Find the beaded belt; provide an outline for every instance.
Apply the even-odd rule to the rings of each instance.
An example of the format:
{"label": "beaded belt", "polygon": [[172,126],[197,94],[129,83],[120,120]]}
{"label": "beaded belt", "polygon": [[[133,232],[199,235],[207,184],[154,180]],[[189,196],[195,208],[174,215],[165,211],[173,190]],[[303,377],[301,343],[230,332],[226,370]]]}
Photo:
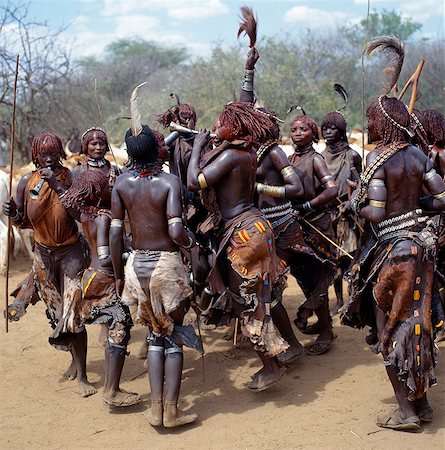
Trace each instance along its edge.
{"label": "beaded belt", "polygon": [[292,205],[290,201],[279,205],[267,208],[263,208],[262,211],[264,214],[267,220],[269,220],[286,215],[291,214],[292,212]]}
{"label": "beaded belt", "polygon": [[378,230],[377,235],[379,239],[385,237],[390,234],[403,230],[407,230],[419,224],[423,224],[428,221],[429,218],[426,216],[422,216],[422,209],[417,209],[388,219],[384,220],[377,225]]}

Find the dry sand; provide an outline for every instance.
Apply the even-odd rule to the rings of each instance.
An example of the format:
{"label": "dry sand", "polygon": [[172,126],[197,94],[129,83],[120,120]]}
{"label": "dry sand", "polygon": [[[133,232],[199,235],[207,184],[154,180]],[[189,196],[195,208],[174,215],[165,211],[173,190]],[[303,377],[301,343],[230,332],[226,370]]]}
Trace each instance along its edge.
{"label": "dry sand", "polygon": [[[186,350],[180,406],[198,413],[199,421],[192,426],[172,431],[153,429],[141,414],[148,409],[149,387],[143,361],[134,357],[144,336],[144,328],[134,327],[122,380],[123,387],[142,394],[142,403],[130,409],[112,410],[104,404],[101,397],[103,382],[103,351],[97,346],[98,326],[89,326],[88,371],[90,380],[100,392],[86,399],[79,397],[77,381],[62,381],[61,375],[69,363],[69,354],[52,349],[47,342],[49,327],[44,312],[44,304],[30,306],[20,322],[11,324],[7,335],[2,325],[0,380],[0,449],[81,449],[85,448],[128,449],[352,449],[444,449],[445,362],[441,360],[437,369],[439,384],[430,391],[430,402],[435,411],[434,422],[422,426],[421,433],[404,433],[378,428],[375,424],[376,413],[390,409],[395,400],[380,357],[370,352],[364,341],[365,331],[354,330],[334,322],[338,338],[329,352],[320,356],[304,356],[281,382],[264,392],[254,394],[245,387],[250,375],[259,368],[258,359],[248,345],[234,346],[222,338],[226,330],[203,330],[206,351],[205,364],[206,380],[202,380],[200,359],[197,353]],[[12,265],[10,287],[14,288],[30,267],[30,261],[16,260]],[[301,298],[300,290],[291,281],[285,301],[292,317]],[[4,299],[4,278],[0,287]],[[308,337],[298,335],[305,343]]]}

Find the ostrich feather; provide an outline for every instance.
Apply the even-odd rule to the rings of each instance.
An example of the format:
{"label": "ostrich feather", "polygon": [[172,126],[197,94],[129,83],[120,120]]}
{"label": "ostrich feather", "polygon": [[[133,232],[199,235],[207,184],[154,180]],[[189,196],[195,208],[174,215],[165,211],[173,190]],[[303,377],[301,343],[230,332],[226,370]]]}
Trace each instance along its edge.
{"label": "ostrich feather", "polygon": [[176,93],[172,93],[171,92],[170,97],[176,100],[178,106],[180,105],[180,101],[179,97]]}
{"label": "ostrich feather", "polygon": [[301,106],[297,105],[293,105],[295,106],[291,106],[288,110],[286,114],[290,114],[292,111],[297,110],[301,110],[302,114],[305,115],[306,115],[306,113],[304,109]]}
{"label": "ostrich feather", "polygon": [[369,57],[378,52],[385,54],[388,58],[388,63],[384,70],[384,74],[386,78],[386,82],[383,94],[385,95],[389,93],[391,89],[397,86],[404,59],[404,48],[403,44],[399,38],[394,36],[380,36],[369,41],[365,47],[364,52],[365,56]]}
{"label": "ostrich feather", "polygon": [[343,86],[337,83],[335,83],[333,87],[334,87],[334,89],[342,98],[344,102],[344,105],[338,110],[341,110],[345,108],[348,102],[348,94],[347,92]]}
{"label": "ostrich feather", "polygon": [[253,10],[246,6],[242,6],[241,11],[242,16],[241,18],[242,22],[241,23],[238,32],[237,37],[238,39],[243,31],[250,39],[250,48],[253,48],[255,46],[257,35],[257,21],[253,14]]}
{"label": "ostrich feather", "polygon": [[141,115],[139,111],[139,107],[138,102],[139,99],[138,94],[138,89],[146,84],[148,82],[143,82],[134,88],[131,95],[130,100],[131,127],[133,136],[138,136],[142,130]]}

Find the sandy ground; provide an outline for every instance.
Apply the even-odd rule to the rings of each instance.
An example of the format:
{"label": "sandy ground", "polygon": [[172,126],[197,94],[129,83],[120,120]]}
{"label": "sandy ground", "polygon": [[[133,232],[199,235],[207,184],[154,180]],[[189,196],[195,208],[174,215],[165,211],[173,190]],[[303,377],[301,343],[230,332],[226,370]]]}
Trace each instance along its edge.
{"label": "sandy ground", "polygon": [[[68,354],[52,349],[47,342],[49,328],[42,303],[30,308],[20,322],[11,324],[7,335],[2,325],[0,349],[0,449],[78,449],[82,448],[131,449],[190,449],[194,448],[229,449],[410,449],[444,449],[445,362],[441,360],[436,372],[440,383],[430,392],[430,402],[435,411],[435,421],[424,426],[421,433],[404,433],[380,429],[375,424],[375,414],[389,409],[395,401],[380,358],[369,351],[364,341],[365,332],[343,327],[335,319],[335,328],[338,338],[330,351],[322,356],[304,356],[279,384],[262,393],[251,393],[246,387],[250,375],[259,368],[258,359],[248,345],[234,346],[222,338],[226,330],[203,330],[207,355],[205,359],[205,384],[202,379],[200,358],[196,352],[186,350],[180,407],[193,410],[199,415],[199,422],[187,428],[170,431],[151,428],[142,413],[148,409],[149,387],[143,362],[134,356],[144,335],[144,328],[135,327],[122,379],[122,387],[142,394],[143,402],[132,408],[113,411],[102,402],[101,391],[103,384],[103,352],[97,345],[99,327],[89,326],[88,372],[90,381],[100,390],[97,394],[85,399],[78,395],[77,381],[64,381],[60,378],[69,361]],[[15,287],[31,265],[29,261],[19,260],[12,263],[10,287]],[[291,282],[285,302],[292,316],[302,296],[295,284]],[[4,277],[0,288],[4,300]],[[306,337],[301,336],[302,342],[309,342]]]}

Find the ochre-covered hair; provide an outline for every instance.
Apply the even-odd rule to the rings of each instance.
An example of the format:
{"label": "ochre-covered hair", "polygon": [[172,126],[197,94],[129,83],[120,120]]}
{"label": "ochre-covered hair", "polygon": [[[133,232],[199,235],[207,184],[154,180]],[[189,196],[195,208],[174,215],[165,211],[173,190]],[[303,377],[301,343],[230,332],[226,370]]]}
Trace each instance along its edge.
{"label": "ochre-covered hair", "polygon": [[[93,170],[89,169],[79,173],[74,182],[66,192],[61,201],[64,206],[79,209],[80,206],[96,206],[99,200],[102,200],[102,207],[110,208],[109,179],[103,171],[99,170]],[[94,205],[89,205],[92,201]]]}
{"label": "ochre-covered hair", "polygon": [[262,107],[256,109],[258,110],[258,111],[264,114],[268,117],[270,121],[270,125],[266,130],[266,131],[268,135],[268,140],[278,140],[280,136],[280,128],[277,119],[278,115],[275,111]]}
{"label": "ochre-covered hair", "polygon": [[64,159],[66,158],[60,138],[54,133],[50,131],[44,131],[39,133],[33,138],[32,143],[32,162],[38,167],[38,156],[43,153],[48,153],[52,154],[60,159]]}
{"label": "ochre-covered hair", "polygon": [[372,120],[376,127],[380,139],[384,146],[396,141],[408,141],[409,139],[406,130],[410,125],[410,116],[408,110],[402,102],[395,98],[384,96],[381,99],[381,103],[390,120],[385,114],[379,104],[379,99],[377,99],[368,106],[366,113],[367,118]]}
{"label": "ochre-covered hair", "polygon": [[334,126],[340,131],[341,135],[341,140],[344,142],[348,142],[346,131],[346,121],[342,113],[338,112],[339,111],[335,111],[327,114],[323,119],[320,127],[323,135],[323,128],[327,128],[330,126]]}
{"label": "ochre-covered hair", "polygon": [[81,153],[87,155],[88,145],[93,139],[94,134],[96,133],[97,139],[105,145],[108,151],[108,140],[105,131],[100,128],[94,127],[89,129],[82,135],[81,144]]}
{"label": "ochre-covered hair", "polygon": [[219,117],[219,121],[221,128],[226,128],[225,136],[220,136],[220,140],[225,140],[232,141],[238,139],[247,141],[248,145],[256,147],[269,139],[274,125],[268,115],[255,109],[251,103],[241,102],[231,102],[224,106],[223,110]]}
{"label": "ochre-covered hair", "polygon": [[291,127],[295,122],[301,122],[308,126],[311,130],[313,135],[313,142],[318,143],[319,139],[319,133],[317,125],[315,121],[309,117],[305,115],[299,115],[294,118],[291,123]]}
{"label": "ochre-covered hair", "polygon": [[427,136],[428,142],[431,145],[436,145],[442,148],[445,146],[445,118],[439,111],[431,109],[423,110],[422,114],[425,122],[423,122]]}
{"label": "ochre-covered hair", "polygon": [[193,106],[185,103],[180,103],[182,104],[172,106],[169,108],[157,118],[158,122],[165,128],[169,127],[171,121],[181,124],[179,125],[187,126],[187,120],[190,119],[194,120],[196,122],[197,117],[196,112]]}

